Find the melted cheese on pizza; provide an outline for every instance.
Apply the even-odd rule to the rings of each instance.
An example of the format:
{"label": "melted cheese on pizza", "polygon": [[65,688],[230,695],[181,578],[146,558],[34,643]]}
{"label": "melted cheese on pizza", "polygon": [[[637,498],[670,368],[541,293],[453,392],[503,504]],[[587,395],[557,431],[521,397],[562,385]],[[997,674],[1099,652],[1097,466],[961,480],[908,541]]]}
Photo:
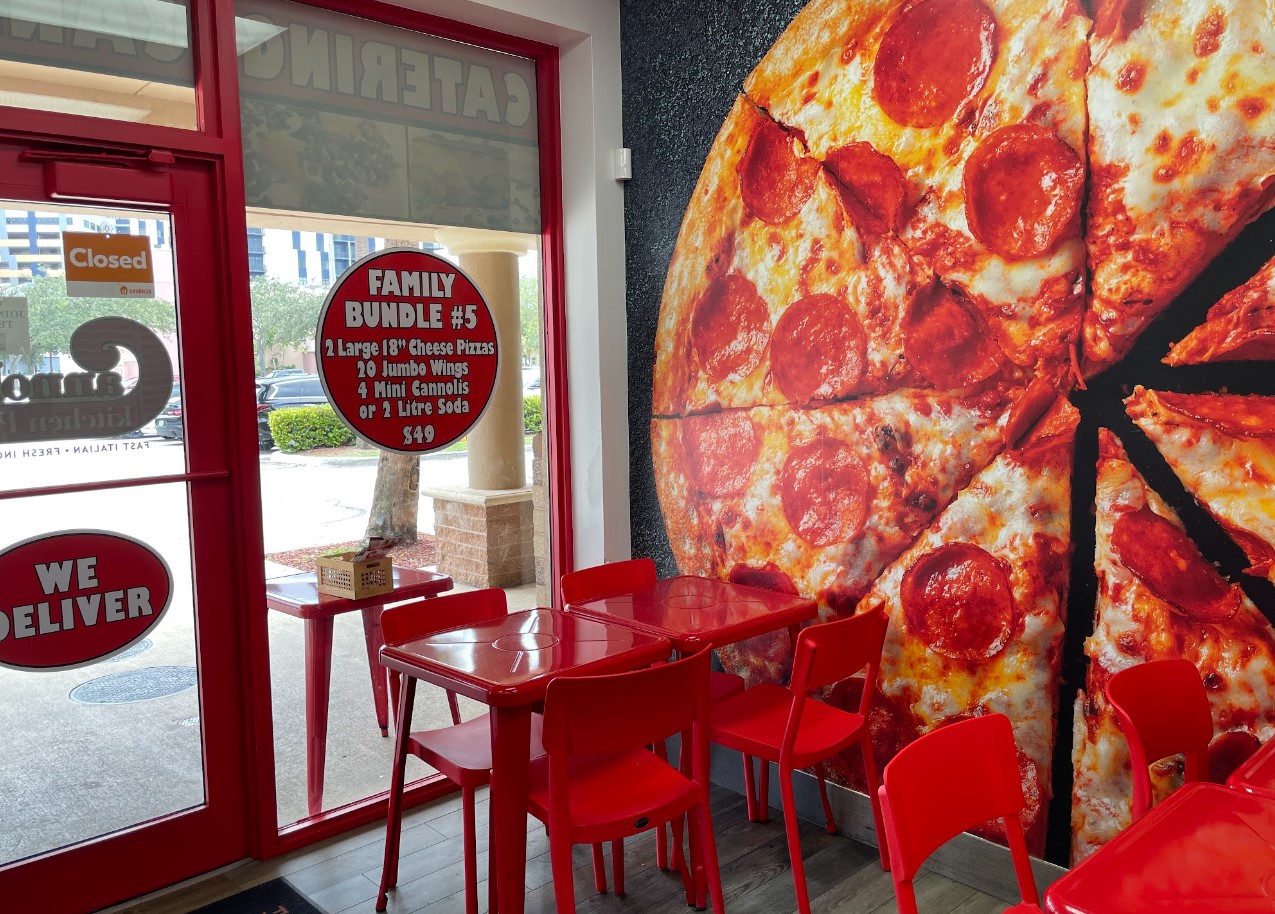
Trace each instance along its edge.
{"label": "melted cheese on pizza", "polygon": [[[1275,580],[1275,493],[1275,429],[1261,428],[1262,437],[1229,434],[1215,425],[1175,410],[1157,393],[1138,386],[1127,402],[1129,414],[1156,446],[1175,473],[1200,504],[1229,530],[1251,535],[1266,545],[1265,555],[1254,555],[1253,545],[1245,541],[1251,560],[1261,565],[1257,572]],[[1170,394],[1175,403],[1192,403],[1202,399],[1235,416],[1251,415],[1259,403],[1267,415],[1275,416],[1275,398]]]}
{"label": "melted cheese on pizza", "polygon": [[1133,30],[1094,35],[1093,65],[1088,78],[1091,178],[1088,237],[1094,294],[1085,321],[1085,355],[1088,372],[1096,371],[1122,357],[1140,332],[1242,227],[1271,205],[1275,164],[1275,20],[1270,3],[1149,0]]}
{"label": "melted cheese on pizza", "polygon": [[[1001,454],[969,484],[931,526],[882,574],[860,604],[861,611],[883,604],[891,620],[878,680],[879,691],[905,710],[921,734],[969,714],[1005,713],[1014,724],[1016,742],[1031,764],[1023,766],[1025,795],[1038,801],[1029,805],[1025,823],[1035,854],[1043,850],[1045,815],[1050,790],[1062,632],[1070,550],[1070,469],[1077,412],[1064,401],[1050,425],[1048,438],[1030,438],[1026,447]],[[930,596],[941,583],[942,597],[931,602]]]}

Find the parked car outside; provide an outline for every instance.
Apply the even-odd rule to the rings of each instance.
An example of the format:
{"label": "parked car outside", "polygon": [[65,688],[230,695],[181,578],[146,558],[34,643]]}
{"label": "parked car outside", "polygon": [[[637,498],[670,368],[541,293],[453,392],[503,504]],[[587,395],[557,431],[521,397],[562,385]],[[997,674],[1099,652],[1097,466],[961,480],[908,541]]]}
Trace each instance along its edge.
{"label": "parked car outside", "polygon": [[269,424],[269,416],[274,410],[313,405],[325,404],[329,402],[323,390],[322,384],[317,375],[304,374],[257,384],[257,414],[259,445],[263,450],[272,448],[274,443]]}
{"label": "parked car outside", "polygon": [[183,440],[182,402],[180,392],[180,383],[174,382],[169,400],[154,420],[155,434],[162,438],[177,440]]}
{"label": "parked car outside", "polygon": [[271,382],[289,377],[302,376],[310,374],[303,369],[297,368],[279,368],[267,372],[255,379],[258,384]]}

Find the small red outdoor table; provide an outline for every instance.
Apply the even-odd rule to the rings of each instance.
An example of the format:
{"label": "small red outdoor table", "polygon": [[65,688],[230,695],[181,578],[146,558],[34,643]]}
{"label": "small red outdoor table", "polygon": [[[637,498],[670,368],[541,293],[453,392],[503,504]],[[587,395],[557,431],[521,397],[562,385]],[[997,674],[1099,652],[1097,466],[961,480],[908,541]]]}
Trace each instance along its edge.
{"label": "small red outdoor table", "polygon": [[1275,740],[1270,740],[1260,748],[1230,775],[1226,782],[1228,786],[1275,800]]}
{"label": "small red outdoor table", "polygon": [[817,603],[812,599],[696,576],[681,576],[657,581],[653,587],[645,591],[608,597],[568,606],[567,612],[665,636],[681,656],[690,655],[707,646],[718,647],[787,627],[795,645],[799,625],[817,616]]}
{"label": "small red outdoor table", "polygon": [[1198,782],[1187,784],[1054,883],[1045,894],[1045,909],[1053,914],[1266,914],[1275,910],[1275,801],[1219,785]]}
{"label": "small red outdoor table", "polygon": [[402,673],[391,792],[401,793],[416,679],[422,679],[489,706],[493,764],[491,782],[490,910],[502,914],[522,914],[524,906],[531,713],[544,698],[549,681],[560,674],[595,675],[637,669],[668,657],[671,648],[668,639],[621,626],[542,608],[513,613],[472,627],[455,629],[399,644],[385,646],[380,652],[381,664]]}
{"label": "small red outdoor table", "polygon": [[269,579],[265,582],[267,607],[303,619],[306,704],[307,799],[309,816],[317,815],[322,809],[329,705],[334,616],[360,609],[362,615],[376,717],[383,736],[388,735],[388,716],[386,675],[377,662],[377,654],[383,642],[379,619],[382,608],[390,603],[432,596],[452,589],[453,583],[449,576],[425,570],[393,567],[393,591],[370,597],[351,599],[318,592],[315,572],[305,572]]}

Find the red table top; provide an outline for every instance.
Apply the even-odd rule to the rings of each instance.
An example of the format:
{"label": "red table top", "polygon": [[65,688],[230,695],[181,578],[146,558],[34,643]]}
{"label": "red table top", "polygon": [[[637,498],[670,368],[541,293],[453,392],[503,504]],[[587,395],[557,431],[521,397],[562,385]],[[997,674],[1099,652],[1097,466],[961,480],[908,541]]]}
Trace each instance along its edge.
{"label": "red table top", "polygon": [[670,644],[667,638],[544,608],[518,612],[470,627],[459,628],[382,648],[380,662],[393,669],[426,680],[492,706],[512,706],[532,703],[543,699],[549,679],[566,672],[589,675],[618,672],[640,667],[669,657]]}
{"label": "red table top", "polygon": [[1215,784],[1193,783],[1183,787],[1051,886],[1046,893],[1046,909],[1054,914],[1245,914],[1275,911],[1275,801]]}
{"label": "red table top", "polygon": [[817,604],[812,599],[700,577],[683,576],[658,581],[654,587],[642,592],[615,596],[568,606],[571,613],[661,634],[668,638],[679,652],[690,653],[708,646],[717,647],[807,621],[817,615]]}
{"label": "red table top", "polygon": [[1263,795],[1275,799],[1275,740],[1270,740],[1231,774],[1227,781],[1228,786]]}
{"label": "red table top", "polygon": [[352,599],[318,592],[316,572],[304,572],[266,580],[266,602],[270,608],[301,618],[319,618],[374,606],[434,595],[453,589],[451,576],[421,569],[393,566],[394,589],[388,593],[357,599]]}

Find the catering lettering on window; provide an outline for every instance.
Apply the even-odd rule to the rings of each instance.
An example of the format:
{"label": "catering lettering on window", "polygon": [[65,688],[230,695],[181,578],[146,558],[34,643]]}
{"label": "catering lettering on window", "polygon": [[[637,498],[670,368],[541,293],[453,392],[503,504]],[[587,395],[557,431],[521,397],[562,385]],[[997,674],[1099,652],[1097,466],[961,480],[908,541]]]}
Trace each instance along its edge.
{"label": "catering lettering on window", "polygon": [[236,5],[242,32],[254,22],[260,34],[273,36],[244,48],[240,41],[242,92],[317,103],[325,107],[420,122],[424,112],[426,125],[472,131],[534,143],[536,136],[535,73],[533,61],[457,42],[278,0],[241,0]]}
{"label": "catering lettering on window", "polygon": [[4,595],[0,600],[0,666],[29,670],[55,670],[82,666],[122,651],[152,630],[169,606],[172,589],[172,576],[165,561],[147,545],[122,534],[95,530],[56,532],[16,544],[0,554],[0,579],[5,581]]}
{"label": "catering lettering on window", "polygon": [[248,206],[530,233],[541,231],[535,61],[282,0],[241,0],[236,6],[246,195]]}
{"label": "catering lettering on window", "polygon": [[494,322],[487,304],[469,278],[450,262],[419,250],[393,249],[375,253],[353,265],[332,289],[321,312],[316,332],[319,375],[338,415],[359,436],[384,449],[404,453],[420,453],[440,449],[461,438],[481,416],[494,389],[499,353]]}

